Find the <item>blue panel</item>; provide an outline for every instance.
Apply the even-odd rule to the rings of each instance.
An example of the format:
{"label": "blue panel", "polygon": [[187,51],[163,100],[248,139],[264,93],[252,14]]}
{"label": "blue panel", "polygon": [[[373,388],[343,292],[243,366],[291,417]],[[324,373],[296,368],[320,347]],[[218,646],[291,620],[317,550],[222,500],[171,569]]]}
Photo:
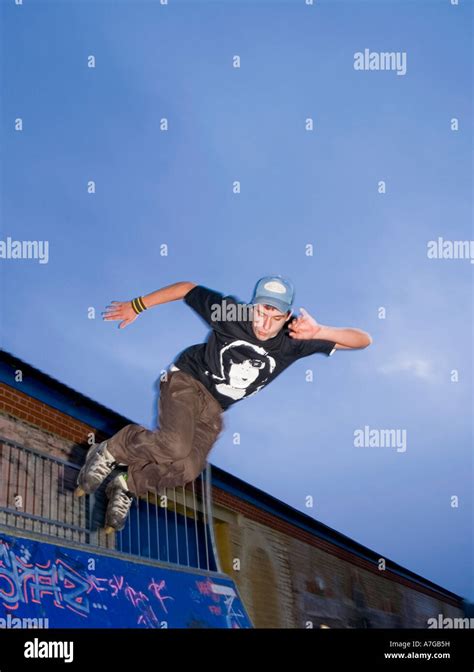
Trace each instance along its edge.
{"label": "blue panel", "polygon": [[30,539],[13,537],[0,532],[0,627],[28,627],[21,619],[49,619],[42,627],[59,628],[252,628],[251,623],[239,598],[232,580],[193,572],[163,568],[58,546]]}

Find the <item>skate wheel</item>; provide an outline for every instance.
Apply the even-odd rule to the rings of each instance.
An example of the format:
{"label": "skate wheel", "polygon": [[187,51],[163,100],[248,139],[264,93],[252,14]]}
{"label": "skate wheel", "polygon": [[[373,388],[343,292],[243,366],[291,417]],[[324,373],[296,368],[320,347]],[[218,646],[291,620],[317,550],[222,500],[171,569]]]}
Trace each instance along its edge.
{"label": "skate wheel", "polygon": [[105,534],[110,534],[116,531],[114,527],[110,526],[108,526],[104,528],[105,532]]}
{"label": "skate wheel", "polygon": [[74,494],[77,497],[81,497],[85,495],[86,494],[84,490],[79,486],[75,489]]}

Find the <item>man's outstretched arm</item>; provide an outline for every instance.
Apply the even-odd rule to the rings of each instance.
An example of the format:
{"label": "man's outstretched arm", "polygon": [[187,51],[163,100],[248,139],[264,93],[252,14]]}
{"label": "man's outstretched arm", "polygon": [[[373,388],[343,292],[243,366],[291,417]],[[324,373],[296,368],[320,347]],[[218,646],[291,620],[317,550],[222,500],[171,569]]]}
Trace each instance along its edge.
{"label": "man's outstretched arm", "polygon": [[355,349],[364,348],[370,345],[373,341],[371,336],[366,332],[360,329],[354,328],[339,328],[321,325],[303,308],[301,308],[301,316],[290,322],[289,327],[290,336],[298,340],[317,339],[331,341],[335,343],[336,349]]}
{"label": "man's outstretched arm", "polygon": [[[146,309],[165,303],[181,299],[185,297],[188,292],[196,286],[196,283],[186,281],[182,281],[164,287],[149,294],[139,297]],[[134,321],[138,316],[132,306],[132,300],[124,302],[114,301],[106,307],[106,311],[102,313],[104,320],[111,321],[122,320],[118,328],[123,328]]]}

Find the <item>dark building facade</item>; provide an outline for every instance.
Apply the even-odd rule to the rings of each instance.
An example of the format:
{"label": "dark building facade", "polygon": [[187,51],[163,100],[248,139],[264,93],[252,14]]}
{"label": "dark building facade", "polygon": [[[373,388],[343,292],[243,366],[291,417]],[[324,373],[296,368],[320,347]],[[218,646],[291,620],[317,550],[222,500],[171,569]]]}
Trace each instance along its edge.
{"label": "dark building facade", "polygon": [[[197,589],[187,591],[201,605],[208,590],[207,622],[199,625],[199,615],[176,627],[213,627],[212,618],[227,618],[225,627],[288,628],[427,628],[429,618],[461,618],[465,615],[463,598],[384,558],[385,566],[381,568],[380,555],[217,467],[209,465],[204,476],[186,488],[168,493],[164,502],[153,496],[142,498],[130,515],[129,526],[121,533],[107,537],[99,526],[105,500],[99,495],[79,504],[72,495],[76,475],[91,440],[101,441],[132,421],[99,404],[3,350],[0,355],[0,534],[33,543],[50,543],[67,551],[87,554],[150,567],[201,574]],[[0,618],[3,596],[0,590]]]}

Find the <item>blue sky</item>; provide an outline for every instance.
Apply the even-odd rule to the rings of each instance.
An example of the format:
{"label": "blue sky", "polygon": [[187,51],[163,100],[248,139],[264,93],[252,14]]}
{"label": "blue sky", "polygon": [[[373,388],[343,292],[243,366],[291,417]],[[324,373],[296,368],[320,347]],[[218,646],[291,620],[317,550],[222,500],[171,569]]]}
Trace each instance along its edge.
{"label": "blue sky", "polygon": [[[455,7],[446,2],[317,2],[310,8],[302,2],[194,2],[159,6],[157,2],[40,2],[2,6],[2,140],[3,148],[1,238],[49,241],[49,261],[1,260],[2,347],[87,395],[148,427],[155,425],[156,378],[181,349],[205,338],[205,324],[182,302],[151,309],[123,331],[99,317],[111,300],[127,300],[184,279],[249,300],[257,278],[274,272],[289,276],[297,286],[296,307],[303,306],[323,325],[360,327],[371,334],[375,342],[367,350],[304,358],[256,396],[235,405],[225,416],[226,429],[211,453],[211,462],[446,588],[474,600],[473,560],[472,369],[472,265],[465,259],[427,259],[427,242],[440,236],[449,240],[472,240],[471,138],[472,134],[471,3]],[[365,50],[407,52],[407,72],[355,70],[353,53]],[[402,429],[407,431],[407,449],[354,447],[353,433],[362,427]],[[304,131],[307,117],[314,118],[314,132]],[[12,130],[17,117],[23,118],[23,132]],[[451,118],[459,118],[460,131],[450,131]],[[87,194],[87,181],[96,181],[96,194]],[[232,181],[241,181],[241,194],[232,194]],[[314,383],[304,382],[307,368],[314,370]],[[386,194],[377,193],[378,180],[386,180]],[[168,118],[169,131],[159,131],[162,117]],[[97,59],[94,70],[86,66],[90,53]],[[242,59],[239,70],[231,66],[235,53]],[[241,432],[241,445],[232,444],[233,432]],[[314,256],[305,256],[306,244],[314,245]],[[312,510],[304,505],[309,494],[315,499]],[[168,257],[160,256],[160,245],[168,244]],[[88,307],[96,308],[96,319],[88,319]],[[459,382],[450,382],[453,369],[459,371]],[[459,507],[451,507],[451,496],[459,497]]]}

